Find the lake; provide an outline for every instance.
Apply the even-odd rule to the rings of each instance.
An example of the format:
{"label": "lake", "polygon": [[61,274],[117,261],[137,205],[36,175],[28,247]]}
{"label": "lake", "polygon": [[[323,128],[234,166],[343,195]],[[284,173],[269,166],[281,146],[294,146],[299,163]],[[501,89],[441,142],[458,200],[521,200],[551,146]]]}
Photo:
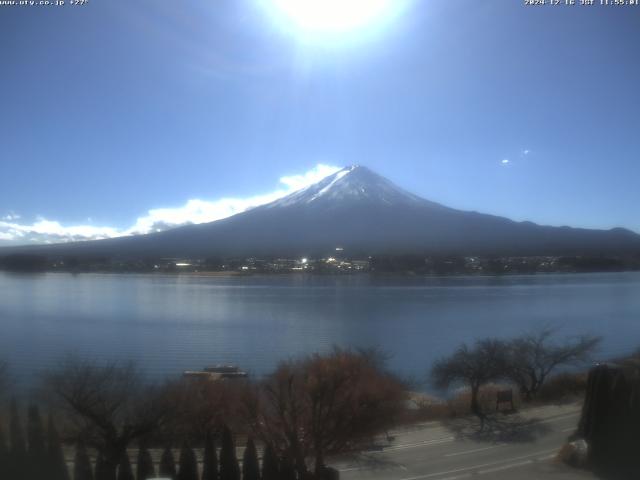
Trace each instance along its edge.
{"label": "lake", "polygon": [[506,337],[546,326],[557,327],[561,335],[596,334],[605,336],[599,358],[623,354],[640,347],[640,273],[566,274],[520,276],[410,277],[273,275],[269,276],[214,276],[110,274],[0,274],[0,357],[6,358],[20,383],[29,383],[41,370],[53,366],[70,352],[98,359],[133,359],[151,376],[160,377],[219,363],[234,363],[258,376],[269,372],[280,360],[309,352],[326,351],[334,345],[363,347],[378,346],[391,354],[390,366],[401,374],[422,378],[435,358],[451,353],[458,344],[486,336]]}

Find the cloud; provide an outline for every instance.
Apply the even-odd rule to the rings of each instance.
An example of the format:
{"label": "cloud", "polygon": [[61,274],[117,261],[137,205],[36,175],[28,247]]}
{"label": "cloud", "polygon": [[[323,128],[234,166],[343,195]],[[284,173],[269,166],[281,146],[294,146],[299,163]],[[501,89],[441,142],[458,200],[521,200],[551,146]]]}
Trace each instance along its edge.
{"label": "cloud", "polygon": [[13,235],[10,233],[0,231],[0,241],[10,241],[14,239]]}
{"label": "cloud", "polygon": [[64,226],[56,221],[52,221],[42,218],[38,218],[33,224],[21,224],[14,221],[0,221],[0,240],[4,243],[16,244],[39,243],[52,243],[87,240],[102,239],[122,235],[117,229],[109,227],[100,227],[88,225]]}
{"label": "cloud", "polygon": [[40,217],[32,224],[18,223],[20,216],[13,213],[4,216],[0,222],[0,244],[9,245],[40,243],[57,243],[74,241],[95,240],[130,235],[156,232],[183,225],[204,223],[222,219],[247,210],[276,200],[296,191],[306,187],[339,170],[339,167],[322,164],[318,164],[312,169],[302,174],[281,177],[278,182],[282,185],[269,193],[248,197],[232,197],[213,200],[191,199],[180,207],[151,209],[144,215],[136,219],[133,225],[123,230],[106,226],[84,225],[65,226],[59,222]]}
{"label": "cloud", "polygon": [[523,155],[526,156],[530,154],[531,152],[532,151],[528,149],[524,149],[522,152]]}
{"label": "cloud", "polygon": [[508,165],[510,162],[510,160],[508,159],[503,159],[502,161],[501,159],[501,164],[504,165]]}

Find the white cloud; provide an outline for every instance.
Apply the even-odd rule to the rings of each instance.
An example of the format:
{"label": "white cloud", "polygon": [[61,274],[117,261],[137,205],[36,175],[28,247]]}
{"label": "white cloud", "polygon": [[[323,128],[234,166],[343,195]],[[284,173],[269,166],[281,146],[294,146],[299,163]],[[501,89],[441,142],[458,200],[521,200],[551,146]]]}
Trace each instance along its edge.
{"label": "white cloud", "polygon": [[522,152],[524,156],[526,156],[530,154],[532,152],[528,149],[524,149],[526,150],[522,150],[524,151]]}
{"label": "white cloud", "polygon": [[32,243],[49,243],[98,239],[108,238],[121,235],[117,229],[109,227],[99,227],[88,225],[64,226],[56,221],[52,221],[42,218],[38,218],[33,224],[21,224],[14,221],[0,221],[0,240],[13,244]]}
{"label": "white cloud", "polygon": [[508,159],[503,159],[502,161],[501,159],[501,164],[504,165],[508,165],[510,162],[510,160]]}
{"label": "white cloud", "polygon": [[21,216],[11,213],[0,219],[0,244],[52,243],[101,239],[136,234],[143,234],[167,229],[182,225],[204,223],[222,219],[258,206],[274,201],[298,190],[306,187],[339,170],[339,167],[319,164],[317,166],[301,175],[284,176],[280,178],[280,187],[271,192],[246,198],[224,198],[213,200],[190,199],[182,207],[150,209],[146,215],[139,217],[131,227],[122,229],[103,226],[85,225],[65,226],[56,221],[39,218],[32,224],[17,223]]}

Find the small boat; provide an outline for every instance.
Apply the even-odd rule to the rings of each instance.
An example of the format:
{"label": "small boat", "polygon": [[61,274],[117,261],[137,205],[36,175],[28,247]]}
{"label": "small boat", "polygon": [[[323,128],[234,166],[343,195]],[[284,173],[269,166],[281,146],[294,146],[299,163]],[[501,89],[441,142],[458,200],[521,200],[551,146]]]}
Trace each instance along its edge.
{"label": "small boat", "polygon": [[187,371],[183,372],[183,377],[187,378],[203,380],[209,380],[213,381],[221,379],[226,379],[245,378],[249,375],[244,371],[240,370],[236,365],[216,365],[214,366],[205,367],[202,371]]}
{"label": "small boat", "polygon": [[238,366],[234,365],[216,365],[214,366],[210,366],[203,369],[204,372],[216,374],[220,375],[223,378],[243,378],[249,375],[244,371],[240,370]]}

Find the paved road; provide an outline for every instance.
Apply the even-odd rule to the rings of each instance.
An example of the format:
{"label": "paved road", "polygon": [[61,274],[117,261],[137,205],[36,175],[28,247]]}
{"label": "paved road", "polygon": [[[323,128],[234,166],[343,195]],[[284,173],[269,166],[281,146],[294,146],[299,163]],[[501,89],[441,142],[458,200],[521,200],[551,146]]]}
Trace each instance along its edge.
{"label": "paved road", "polygon": [[597,478],[591,474],[566,467],[554,459],[558,449],[575,429],[580,413],[580,405],[542,407],[514,414],[498,414],[490,418],[481,433],[477,419],[462,419],[445,423],[433,422],[420,425],[394,433],[394,440],[356,457],[337,459],[333,466],[340,469],[342,480],[454,480],[470,478],[533,480],[543,479],[583,480]]}

